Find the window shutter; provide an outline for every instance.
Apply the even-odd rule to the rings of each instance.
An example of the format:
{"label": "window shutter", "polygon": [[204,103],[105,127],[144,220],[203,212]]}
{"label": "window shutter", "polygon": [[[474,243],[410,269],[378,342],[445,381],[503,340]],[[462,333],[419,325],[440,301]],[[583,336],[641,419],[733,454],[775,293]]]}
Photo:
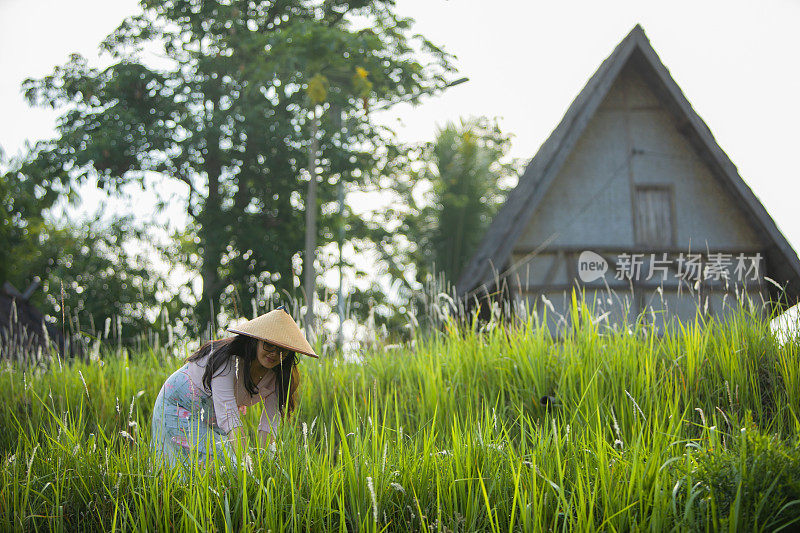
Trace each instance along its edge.
{"label": "window shutter", "polygon": [[635,192],[637,244],[644,245],[674,245],[672,208],[672,188],[665,186],[649,186],[637,186]]}

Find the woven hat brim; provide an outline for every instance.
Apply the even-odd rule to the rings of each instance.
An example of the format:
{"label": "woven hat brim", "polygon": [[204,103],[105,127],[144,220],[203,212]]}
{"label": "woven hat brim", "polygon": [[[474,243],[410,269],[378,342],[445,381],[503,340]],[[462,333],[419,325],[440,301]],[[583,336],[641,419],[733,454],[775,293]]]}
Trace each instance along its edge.
{"label": "woven hat brim", "polygon": [[268,342],[275,345],[288,350],[298,352],[311,357],[315,358],[319,358],[319,356],[312,352],[307,351],[294,346],[290,346],[270,339],[257,336],[251,333],[238,330],[234,328],[228,328],[227,331],[234,333],[240,334]]}
{"label": "woven hat brim", "polygon": [[313,348],[305,337],[302,331],[285,308],[281,307],[259,316],[249,321],[227,327],[228,331],[259,339],[286,349],[298,352],[311,357],[318,358]]}

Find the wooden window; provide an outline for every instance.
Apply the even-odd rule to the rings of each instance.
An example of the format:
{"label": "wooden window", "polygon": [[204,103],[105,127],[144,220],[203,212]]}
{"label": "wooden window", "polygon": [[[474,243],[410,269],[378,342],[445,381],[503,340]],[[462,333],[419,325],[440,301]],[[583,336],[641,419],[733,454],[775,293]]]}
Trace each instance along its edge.
{"label": "wooden window", "polygon": [[669,186],[655,185],[636,186],[635,193],[636,238],[637,244],[646,245],[673,245],[675,230],[673,214],[673,189]]}

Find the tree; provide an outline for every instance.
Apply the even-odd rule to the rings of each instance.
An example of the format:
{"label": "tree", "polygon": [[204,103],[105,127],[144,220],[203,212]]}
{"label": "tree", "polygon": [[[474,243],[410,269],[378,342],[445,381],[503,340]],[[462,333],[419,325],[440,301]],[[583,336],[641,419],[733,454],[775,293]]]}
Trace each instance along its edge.
{"label": "tree", "polygon": [[[479,244],[498,209],[505,200],[506,193],[521,169],[519,161],[507,159],[511,137],[502,133],[496,121],[481,117],[460,120],[458,124],[451,122],[437,129],[435,141],[407,148],[403,164],[392,177],[396,199],[388,210],[377,212],[364,228],[378,246],[388,266],[386,271],[403,284],[397,289],[404,304],[423,299],[422,290],[433,281],[440,291],[455,282]],[[414,265],[413,275],[404,265]]]}
{"label": "tree", "polygon": [[[118,193],[125,184],[177,180],[187,188],[183,208],[192,222],[180,236],[186,258],[202,277],[202,296],[196,310],[201,325],[212,318],[219,308],[254,299],[261,304],[267,287],[294,293],[292,260],[303,247],[305,168],[313,113],[320,112],[318,143],[326,178],[319,183],[318,206],[336,202],[336,180],[365,183],[396,155],[391,132],[373,123],[367,113],[368,105],[436,91],[444,87],[452,58],[421,36],[410,37],[410,20],[396,16],[393,1],[372,0],[336,1],[277,0],[273,2],[192,0],[141,0],[142,13],[128,19],[101,44],[113,63],[100,71],[75,54],[46,78],[24,82],[27,99],[33,104],[61,109],[57,138],[39,143],[22,173],[65,177],[80,183],[91,180],[110,193]],[[320,245],[333,239],[333,225],[342,221],[323,209],[317,232]],[[155,49],[162,57],[156,67],[146,59]],[[422,55],[433,59],[423,66]]]}
{"label": "tree", "polygon": [[108,321],[113,321],[113,332],[123,344],[129,344],[149,332],[164,333],[165,327],[157,321],[161,313],[179,315],[185,304],[178,295],[172,295],[165,278],[153,265],[151,260],[152,252],[142,245],[145,236],[141,228],[136,228],[129,217],[114,218],[109,222],[101,222],[99,214],[94,220],[78,223],[56,224],[47,221],[40,242],[40,252],[27,265],[27,271],[40,273],[43,279],[43,287],[34,301],[43,312],[64,322],[65,330],[74,334],[85,333],[102,336]]}
{"label": "tree", "polygon": [[118,337],[127,341],[148,330],[162,329],[154,319],[160,310],[179,315],[185,304],[179,295],[171,296],[164,277],[158,274],[147,257],[153,252],[142,245],[145,230],[135,227],[130,218],[116,218],[107,223],[100,222],[102,212],[96,214],[93,220],[70,223],[55,223],[52,211],[58,198],[63,198],[65,193],[52,183],[42,182],[36,183],[15,169],[18,164],[12,163],[13,168],[0,174],[0,245],[4,252],[4,259],[0,264],[0,284],[7,281],[22,291],[37,277],[42,280],[42,288],[33,294],[30,302],[52,320],[63,319],[65,332],[102,331],[106,319],[114,320],[114,329]]}
{"label": "tree", "polygon": [[0,174],[0,247],[3,251],[3,259],[0,263],[0,284],[7,281],[24,290],[31,282],[34,276],[42,274],[35,272],[29,272],[29,262],[40,253],[40,240],[45,228],[45,212],[53,206],[57,199],[67,194],[61,187],[60,178],[48,179],[38,179],[27,176],[19,172],[19,163],[15,161],[6,162],[0,154]]}
{"label": "tree", "polygon": [[432,185],[425,196],[425,203],[407,218],[407,234],[419,242],[415,259],[418,280],[423,280],[430,274],[442,273],[448,281],[455,283],[461,271],[476,250],[497,211],[505,200],[510,178],[516,177],[519,170],[517,163],[504,161],[510,146],[510,137],[502,133],[497,122],[491,123],[484,117],[462,121],[458,124],[449,122],[437,131],[435,141],[426,147],[423,160],[429,163],[422,170],[421,177]]}

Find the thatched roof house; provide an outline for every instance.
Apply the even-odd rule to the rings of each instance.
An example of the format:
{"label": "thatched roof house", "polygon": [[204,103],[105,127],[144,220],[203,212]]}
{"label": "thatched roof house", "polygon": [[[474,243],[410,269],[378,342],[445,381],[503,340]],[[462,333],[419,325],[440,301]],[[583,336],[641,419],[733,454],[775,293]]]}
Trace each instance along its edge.
{"label": "thatched roof house", "polygon": [[[572,103],[563,118],[528,165],[457,282],[457,293],[473,301],[491,296],[541,309],[543,295],[563,314],[565,296],[574,286],[586,290],[587,300],[595,300],[614,317],[627,297],[632,312],[651,310],[653,319],[661,322],[671,316],[692,318],[699,308],[712,314],[723,313],[726,304],[743,290],[784,310],[800,301],[800,261],[794,251],[657,56],[640,25],[636,26],[604,61]],[[771,280],[786,287],[783,293]]]}
{"label": "thatched roof house", "polygon": [[53,347],[57,348],[63,356],[71,347],[66,346],[65,337],[57,327],[45,321],[43,314],[28,301],[38,286],[38,282],[34,282],[23,294],[7,281],[0,290],[0,359],[9,359],[28,362],[49,356]]}

